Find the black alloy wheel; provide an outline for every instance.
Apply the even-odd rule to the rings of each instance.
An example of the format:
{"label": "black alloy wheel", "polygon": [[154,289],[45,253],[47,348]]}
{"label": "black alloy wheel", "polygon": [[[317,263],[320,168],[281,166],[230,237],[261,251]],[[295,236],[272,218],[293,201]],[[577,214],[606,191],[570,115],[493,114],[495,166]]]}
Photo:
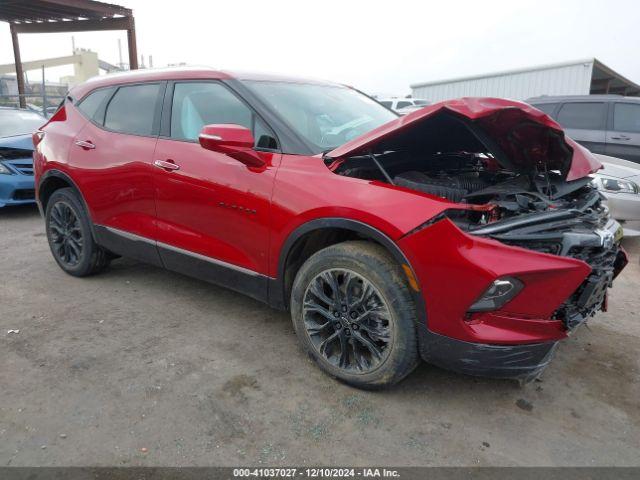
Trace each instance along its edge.
{"label": "black alloy wheel", "polygon": [[331,364],[347,372],[364,373],[373,370],[384,362],[389,352],[389,345],[392,339],[392,327],[389,310],[381,294],[366,278],[351,270],[341,268],[323,271],[311,281],[305,293],[303,306],[304,326],[317,352]]}
{"label": "black alloy wheel", "polygon": [[45,218],[47,239],[54,258],[59,266],[68,274],[79,277],[91,275],[102,271],[109,263],[112,255],[96,243],[92,232],[91,221],[82,199],[77,191],[71,188],[62,188],[52,193],[45,205]]}
{"label": "black alloy wheel", "polygon": [[52,251],[58,262],[69,268],[73,268],[79,264],[82,257],[84,246],[84,240],[82,231],[79,220],[71,205],[63,200],[60,200],[52,206],[50,213],[49,229],[50,239],[52,246]]}

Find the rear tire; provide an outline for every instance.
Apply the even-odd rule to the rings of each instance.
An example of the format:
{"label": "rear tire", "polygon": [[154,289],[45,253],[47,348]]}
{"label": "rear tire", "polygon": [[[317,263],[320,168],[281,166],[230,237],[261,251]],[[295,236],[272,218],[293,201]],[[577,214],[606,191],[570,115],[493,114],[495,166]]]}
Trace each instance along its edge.
{"label": "rear tire", "polygon": [[302,265],[294,280],[290,302],[293,325],[304,350],[328,374],[355,387],[369,389],[381,388],[397,383],[413,371],[419,361],[415,320],[415,306],[402,271],[385,249],[378,245],[367,241],[350,241],[330,246],[317,252]]}
{"label": "rear tire", "polygon": [[66,273],[78,277],[88,276],[102,271],[108,266],[110,259],[108,252],[95,243],[92,233],[89,217],[77,192],[70,188],[62,188],[54,192],[49,199],[45,213],[46,233],[50,248],[54,258],[58,264]]}

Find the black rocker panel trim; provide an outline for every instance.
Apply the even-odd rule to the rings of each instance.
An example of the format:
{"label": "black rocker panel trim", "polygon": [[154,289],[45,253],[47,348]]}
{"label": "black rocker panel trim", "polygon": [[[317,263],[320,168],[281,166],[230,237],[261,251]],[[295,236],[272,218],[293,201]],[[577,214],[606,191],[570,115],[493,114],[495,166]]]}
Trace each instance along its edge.
{"label": "black rocker panel trim", "polygon": [[94,229],[96,236],[96,241],[99,245],[112,252],[121,256],[134,259],[160,267],[164,266],[160,258],[155,241],[147,238],[109,227],[95,224]]}
{"label": "black rocker panel trim", "polygon": [[158,249],[165,268],[180,273],[224,287],[246,295],[267,304],[268,277],[258,273],[211,259],[164,244],[158,242]]}
{"label": "black rocker panel trim", "polygon": [[237,266],[147,238],[111,227],[99,225],[94,226],[97,236],[97,243],[114,253],[186,275],[236,291],[261,301],[267,303],[267,293],[268,277],[245,268]]}

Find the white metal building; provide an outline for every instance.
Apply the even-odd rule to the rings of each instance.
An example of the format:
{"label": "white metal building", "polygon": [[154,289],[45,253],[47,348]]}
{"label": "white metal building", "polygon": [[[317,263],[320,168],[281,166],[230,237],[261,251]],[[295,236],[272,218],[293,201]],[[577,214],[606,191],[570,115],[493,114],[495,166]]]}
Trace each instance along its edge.
{"label": "white metal building", "polygon": [[594,58],[568,62],[460,78],[412,84],[412,97],[426,99],[434,102],[449,99],[470,96],[499,97],[520,100],[542,95],[577,95],[600,94],[619,94],[627,96],[640,96],[640,86],[632,82]]}

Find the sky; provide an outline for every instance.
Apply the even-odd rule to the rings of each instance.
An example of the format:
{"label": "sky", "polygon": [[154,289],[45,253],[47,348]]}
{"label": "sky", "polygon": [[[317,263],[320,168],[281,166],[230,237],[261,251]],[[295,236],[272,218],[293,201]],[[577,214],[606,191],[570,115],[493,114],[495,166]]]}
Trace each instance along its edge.
{"label": "sky", "polygon": [[[594,57],[633,81],[640,84],[640,27],[640,1],[620,0],[615,3],[585,0],[493,1],[420,1],[398,0],[387,2],[348,0],[261,0],[223,1],[203,0],[109,0],[133,9],[137,28],[138,52],[147,58],[152,54],[154,67],[183,62],[190,65],[206,65],[222,69],[252,71],[324,79],[351,85],[371,94],[407,94],[414,83]],[[72,48],[71,33],[20,35],[22,61],[69,55]],[[73,34],[76,46],[97,51],[100,59],[115,64],[119,62],[117,38],[122,39],[123,55],[126,62],[126,34],[122,32],[85,32]],[[14,62],[8,25],[0,22],[0,64]],[[57,81],[59,76],[71,74],[70,66],[47,70],[47,80]],[[29,79],[39,79],[41,72],[32,72]]]}

